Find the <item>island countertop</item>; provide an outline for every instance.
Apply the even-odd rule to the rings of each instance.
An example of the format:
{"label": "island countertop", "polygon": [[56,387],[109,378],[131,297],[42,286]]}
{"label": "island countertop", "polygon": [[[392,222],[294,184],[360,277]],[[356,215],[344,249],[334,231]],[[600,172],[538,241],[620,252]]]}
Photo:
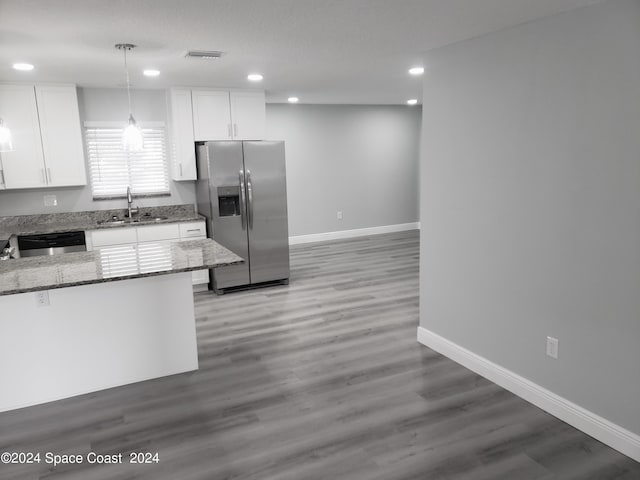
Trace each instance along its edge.
{"label": "island countertop", "polygon": [[200,239],[168,243],[163,242],[111,247],[84,252],[69,253],[58,255],[13,259],[0,262],[0,296],[75,286],[205,269],[243,263],[243,259],[211,239]]}

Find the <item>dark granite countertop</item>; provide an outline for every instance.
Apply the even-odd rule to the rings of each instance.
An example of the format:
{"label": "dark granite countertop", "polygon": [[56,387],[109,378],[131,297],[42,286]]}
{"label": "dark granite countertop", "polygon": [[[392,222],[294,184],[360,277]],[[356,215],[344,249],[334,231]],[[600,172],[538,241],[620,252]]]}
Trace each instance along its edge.
{"label": "dark granite countertop", "polygon": [[68,253],[59,255],[34,257],[0,261],[0,296],[7,295],[128,279],[190,271],[243,263],[243,259],[211,239],[201,239],[167,243],[163,242],[142,244],[137,246],[127,246],[109,247],[86,252]]}
{"label": "dark granite countertop", "polygon": [[52,233],[125,227],[169,223],[180,223],[194,221],[202,221],[206,219],[196,213],[193,205],[174,205],[155,207],[141,208],[139,214],[130,221],[119,223],[107,222],[114,216],[124,220],[126,210],[105,210],[61,213],[17,216],[11,217],[0,217],[0,239],[7,239],[14,235],[31,235]]}

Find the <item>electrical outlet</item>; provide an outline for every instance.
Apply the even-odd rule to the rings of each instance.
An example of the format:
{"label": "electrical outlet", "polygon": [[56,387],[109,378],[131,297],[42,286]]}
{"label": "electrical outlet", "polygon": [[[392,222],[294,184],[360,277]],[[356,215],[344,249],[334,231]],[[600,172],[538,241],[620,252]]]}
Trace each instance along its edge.
{"label": "electrical outlet", "polygon": [[343,215],[342,211],[338,211],[337,214],[337,218],[338,220],[342,220],[343,219]]}
{"label": "electrical outlet", "polygon": [[53,207],[57,206],[57,199],[56,195],[44,195],[44,205],[47,207]]}
{"label": "electrical outlet", "polygon": [[50,305],[49,299],[49,295],[48,291],[39,291],[37,292],[36,293],[36,305],[39,307],[45,307]]}
{"label": "electrical outlet", "polygon": [[546,349],[546,354],[551,357],[556,359],[558,358],[559,342],[557,338],[552,337],[548,336],[547,338]]}

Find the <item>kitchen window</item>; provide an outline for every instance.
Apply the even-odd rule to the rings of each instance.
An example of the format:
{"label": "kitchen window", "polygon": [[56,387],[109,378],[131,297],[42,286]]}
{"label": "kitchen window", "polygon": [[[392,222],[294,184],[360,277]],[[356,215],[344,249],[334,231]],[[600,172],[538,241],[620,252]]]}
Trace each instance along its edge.
{"label": "kitchen window", "polygon": [[122,137],[124,125],[110,122],[85,122],[85,134],[90,172],[90,180],[94,199],[122,198],[126,195],[127,186],[131,187],[132,193],[136,196],[168,195],[170,191],[169,180],[169,172],[166,153],[166,135],[164,122],[148,122],[140,124],[144,140],[144,150],[140,152],[127,152],[122,149]]}

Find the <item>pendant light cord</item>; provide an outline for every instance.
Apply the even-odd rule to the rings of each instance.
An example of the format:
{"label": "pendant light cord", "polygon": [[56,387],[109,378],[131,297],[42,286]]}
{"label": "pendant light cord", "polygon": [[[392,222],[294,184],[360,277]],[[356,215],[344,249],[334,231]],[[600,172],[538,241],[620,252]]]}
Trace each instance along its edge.
{"label": "pendant light cord", "polygon": [[128,100],[129,112],[130,116],[132,113],[131,105],[130,86],[130,81],[127,62],[127,57],[126,53],[128,49],[129,48],[125,45],[123,49],[124,55],[124,61],[126,77],[127,89]]}

